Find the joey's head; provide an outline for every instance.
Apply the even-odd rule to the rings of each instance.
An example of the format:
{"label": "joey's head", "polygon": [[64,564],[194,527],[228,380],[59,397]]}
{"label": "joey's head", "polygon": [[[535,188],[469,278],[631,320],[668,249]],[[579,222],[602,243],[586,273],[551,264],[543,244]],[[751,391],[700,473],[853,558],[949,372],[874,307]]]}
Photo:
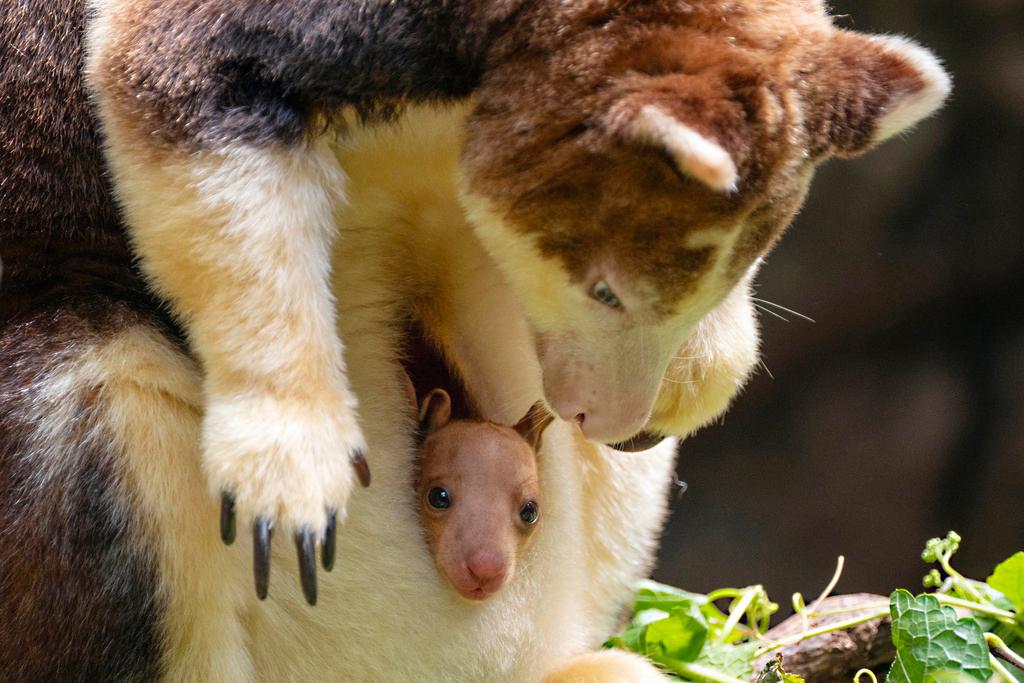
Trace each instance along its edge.
{"label": "joey's head", "polygon": [[533,412],[515,427],[505,427],[488,422],[451,419],[450,399],[444,390],[434,389],[423,401],[420,411],[420,424],[425,437],[422,444],[417,489],[421,523],[438,570],[464,599],[475,601],[486,599],[502,588],[514,574],[518,559],[527,548],[539,524],[540,510],[536,455],[545,422],[535,420]]}
{"label": "joey's head", "polygon": [[861,34],[836,28],[819,0],[656,2],[593,0],[574,3],[531,3],[494,42],[469,122],[461,162],[462,202],[478,236],[515,291],[533,333],[548,404],[564,418],[578,420],[586,437],[608,442],[628,439],[647,425],[669,364],[701,333],[701,321],[748,280],[802,204],[815,168],[831,156],[854,157],[937,110],[948,94],[950,81],[933,54],[905,39]]}

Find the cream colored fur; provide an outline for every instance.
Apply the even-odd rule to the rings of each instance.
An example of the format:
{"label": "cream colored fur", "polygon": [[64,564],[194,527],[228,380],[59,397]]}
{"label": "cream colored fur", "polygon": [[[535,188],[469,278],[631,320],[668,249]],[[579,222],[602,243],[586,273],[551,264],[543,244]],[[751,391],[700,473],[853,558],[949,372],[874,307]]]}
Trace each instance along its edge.
{"label": "cream colored fur", "polygon": [[758,263],[725,298],[700,321],[669,362],[650,419],[650,429],[665,434],[688,435],[724,413],[745,383],[758,359],[759,335],[757,320],[750,296],[750,284]]}
{"label": "cream colored fur", "polygon": [[[361,173],[359,159],[336,160],[323,139],[310,147],[257,149],[235,145],[186,155],[139,138],[120,119],[114,104],[99,90],[95,95],[106,135],[108,159],[143,268],[183,322],[204,370],[203,465],[211,492],[232,492],[243,529],[256,516],[270,517],[285,538],[302,527],[321,533],[330,508],[344,515],[353,482],[349,458],[366,450],[338,336],[329,284],[330,252],[339,224],[345,240],[355,239],[357,217],[344,215],[342,192],[349,176]],[[511,424],[537,399],[546,395],[556,411],[566,417],[589,413],[583,428],[588,437],[608,442],[629,438],[649,421],[653,401],[674,352],[733,283],[707,276],[683,309],[665,319],[612,314],[569,281],[563,269],[466,196],[465,203],[499,270],[479,250],[453,253],[444,261],[422,259],[444,241],[469,239],[470,231],[455,206],[446,207],[456,219],[410,205],[384,220],[417,227],[394,235],[406,250],[382,265],[385,273],[396,266],[419,288],[402,299],[441,337],[488,418]],[[717,185],[732,183],[733,163],[717,144],[652,109],[634,133],[645,140],[670,146],[684,170]],[[98,68],[109,36],[107,21],[126,6],[126,0],[98,0],[90,31],[88,72]],[[402,190],[394,201],[415,202],[412,189],[437,194],[438,169],[412,165],[420,175],[391,185]],[[644,310],[657,294],[650,285],[629,282],[610,269],[601,275]],[[448,148],[434,150],[448,162],[445,179],[457,175],[453,153],[461,147],[461,112],[449,122]],[[399,176],[407,166],[377,144],[371,172]],[[360,136],[379,134],[358,132],[346,149],[357,150]],[[537,362],[536,332],[546,337]],[[596,414],[595,407],[613,399],[617,402]],[[343,258],[337,270],[351,270],[351,261]],[[472,282],[476,287],[451,287],[452,282]],[[430,296],[431,289],[446,288],[445,296]],[[723,263],[732,249],[716,251]]]}
{"label": "cream colored fur", "polygon": [[[348,177],[348,202],[339,211],[338,220],[345,234],[335,258],[334,289],[338,297],[340,325],[347,334],[373,334],[372,329],[357,322],[364,308],[391,305],[402,314],[411,312],[424,321],[448,351],[483,413],[491,420],[510,425],[518,421],[538,398],[540,375],[532,340],[517,299],[487,253],[480,248],[456,200],[457,155],[461,145],[462,125],[468,106],[441,109],[415,108],[398,125],[371,129],[357,128],[338,145],[338,158]],[[389,299],[384,302],[372,297],[368,283],[378,284]]]}
{"label": "cream colored fur", "polygon": [[906,37],[893,35],[885,36],[873,36],[874,40],[909,62],[923,74],[926,87],[917,93],[903,97],[887,112],[879,120],[875,137],[875,142],[881,142],[892,136],[907,130],[939,109],[948,98],[952,90],[952,80],[937,57],[930,51]]}
{"label": "cream colored fur", "polygon": [[668,678],[653,668],[642,657],[615,650],[609,650],[585,655],[576,658],[552,672],[544,679],[544,683],[600,683],[608,681],[620,681],[624,683],[666,683]]}
{"label": "cream colored fur", "polygon": [[[166,152],[141,155],[101,100],[113,173],[148,274],[157,288],[171,295],[205,370],[202,376],[154,336],[135,330],[103,352],[125,364],[99,370],[109,386],[109,422],[115,426],[135,507],[156,549],[167,610],[164,621],[169,680],[298,680],[312,678],[378,681],[539,681],[556,671],[555,680],[657,680],[661,674],[644,661],[615,654],[588,657],[616,626],[633,584],[653,563],[676,443],[670,439],[645,454],[625,455],[583,441],[573,426],[558,422],[547,430],[538,463],[546,518],[511,585],[483,605],[465,604],[439,578],[420,533],[411,479],[415,454],[401,374],[399,321],[416,314],[445,346],[489,418],[511,423],[542,395],[539,366],[522,312],[499,269],[474,237],[456,197],[457,157],[465,109],[413,110],[395,128],[356,129],[344,141],[295,152],[235,148],[185,157]],[[325,506],[343,507],[351,483],[345,447],[362,447],[364,433],[375,484],[349,501],[347,523],[339,532],[336,568],[319,576],[319,603],[314,610],[303,602],[289,530],[300,525],[321,529]],[[276,514],[270,597],[259,603],[251,589],[251,547],[246,533],[230,548],[217,540],[214,495],[224,488],[237,492],[241,529],[253,514]],[[103,48],[102,12],[91,37],[93,59]],[[355,426],[355,396],[359,396],[364,428]],[[337,225],[343,234],[328,254]]]}
{"label": "cream colored fur", "polygon": [[254,679],[242,617],[246,603],[253,601],[247,562],[239,561],[238,552],[227,552],[220,540],[208,531],[217,524],[217,509],[207,492],[198,451],[201,401],[198,370],[158,334],[141,327],[124,332],[96,352],[97,362],[82,379],[101,386],[99,395],[103,421],[115,436],[114,446],[124,453],[122,477],[130,494],[135,514],[151,542],[160,571],[162,598],[167,601],[162,626],[167,681]]}
{"label": "cream colored fur", "polygon": [[[625,455],[585,442],[566,423],[555,424],[547,431],[538,460],[546,520],[509,587],[483,605],[468,605],[456,597],[437,574],[418,528],[411,475],[414,452],[405,432],[395,429],[396,416],[406,415],[406,396],[394,358],[399,334],[388,326],[409,309],[424,316],[443,340],[464,338],[495,358],[495,371],[518,381],[512,393],[526,392],[526,402],[540,395],[536,366],[521,365],[515,354],[530,350],[524,340],[492,334],[492,328],[508,332],[516,311],[476,302],[506,302],[505,285],[467,228],[453,190],[460,111],[413,110],[396,128],[357,131],[340,146],[339,159],[349,175],[349,204],[339,212],[347,236],[338,246],[333,284],[338,297],[340,327],[350,359],[350,378],[363,407],[375,474],[374,486],[353,498],[348,525],[339,536],[339,566],[322,580],[320,602],[314,612],[301,607],[295,577],[275,578],[268,604],[253,613],[253,642],[275,642],[275,649],[254,648],[257,669],[270,679],[315,675],[326,666],[349,680],[539,680],[554,668],[572,676],[571,657],[599,646],[613,628],[634,582],[652,561],[663,517],[674,448],[671,439],[649,453]],[[648,664],[630,659],[629,672],[643,671],[646,678],[621,678],[622,667],[610,666],[602,681],[653,680],[661,676]],[[381,644],[392,640],[400,633],[396,654],[382,662]],[[470,315],[444,317],[454,301],[473,307]],[[274,564],[294,572],[294,561],[283,553]],[[595,669],[590,658],[581,661],[582,672]]]}
{"label": "cream colored fur", "polygon": [[[397,339],[387,335],[388,308],[367,308],[346,318],[385,325],[383,338],[363,334],[352,339],[350,352],[361,361],[352,371],[354,387],[374,410],[366,431],[373,450],[384,455],[373,487],[353,498],[349,522],[339,537],[339,562],[333,573],[321,575],[320,603],[314,610],[303,603],[290,546],[276,547],[270,599],[261,604],[249,590],[250,548],[244,540],[229,549],[208,532],[217,512],[201,486],[200,458],[194,444],[199,428],[200,380],[195,368],[156,334],[144,329],[129,330],[86,354],[54,390],[99,385],[103,416],[124,452],[122,473],[135,512],[155,547],[167,608],[164,622],[168,680],[241,681],[245,680],[486,681],[537,681],[554,671],[552,681],[659,681],[655,668],[636,658],[583,656],[576,672],[574,655],[595,648],[609,633],[634,580],[651,561],[664,513],[664,500],[675,444],[670,441],[647,453],[626,456],[579,440],[568,426],[560,423],[547,432],[539,460],[546,520],[512,584],[482,606],[459,601],[437,573],[420,533],[410,475],[416,453],[406,429],[397,429],[393,415],[406,419],[406,398],[393,356]],[[55,412],[49,424],[64,424]]]}
{"label": "cream colored fur", "polygon": [[[251,548],[245,540],[225,548],[209,530],[216,524],[216,507],[205,492],[197,443],[200,425],[201,383],[198,369],[160,335],[144,327],[132,328],[81,352],[46,383],[53,400],[39,403],[53,431],[38,435],[52,449],[60,449],[59,435],[76,417],[59,409],[74,392],[96,389],[98,421],[115,436],[113,445],[122,451],[120,479],[134,515],[141,523],[160,570],[167,681],[305,680],[310,679],[384,681],[539,681],[553,671],[551,681],[659,681],[657,670],[640,659],[611,654],[574,658],[597,646],[612,628],[632,583],[653,558],[675,446],[670,440],[649,453],[626,456],[581,441],[566,424],[549,429],[539,460],[546,520],[512,584],[482,606],[459,601],[438,575],[420,534],[410,474],[416,452],[409,438],[406,398],[395,359],[397,339],[388,326],[396,304],[384,287],[365,286],[346,318],[355,326],[346,330],[355,364],[352,383],[372,412],[366,433],[375,452],[383,454],[374,486],[354,497],[349,523],[339,537],[339,563],[333,573],[321,575],[321,602],[314,610],[302,602],[290,545],[276,546],[270,599],[259,603],[248,586]],[[371,326],[378,335],[356,334],[359,324]]]}
{"label": "cream colored fur", "polygon": [[[460,601],[438,575],[418,526],[411,474],[416,455],[398,358],[400,339],[396,323],[405,311],[436,309],[438,326],[451,302],[474,300],[471,292],[502,302],[504,285],[478,244],[472,238],[437,240],[435,228],[466,229],[454,193],[454,151],[443,131],[458,132],[458,112],[413,112],[400,129],[358,133],[339,154],[351,168],[351,203],[338,214],[351,238],[339,243],[333,285],[339,295],[341,336],[346,340],[352,386],[363,407],[375,478],[373,486],[353,496],[348,523],[339,533],[338,564],[332,573],[320,575],[320,603],[313,609],[303,603],[292,545],[275,534],[270,597],[259,603],[251,589],[251,547],[244,533],[233,547],[224,547],[216,537],[216,506],[205,485],[198,443],[204,396],[199,370],[155,332],[138,326],[86,351],[50,387],[55,399],[46,420],[57,435],[75,416],[61,414],[57,398],[78,387],[99,387],[101,422],[109,426],[122,453],[120,478],[160,569],[168,681],[306,680],[417,681],[655,681],[662,676],[645,661],[618,653],[591,654],[614,628],[634,582],[650,567],[663,519],[675,445],[670,439],[648,453],[625,455],[582,441],[571,426],[558,422],[547,431],[538,461],[546,519],[510,586],[481,606]],[[508,310],[480,308],[473,333],[487,339],[487,320],[500,329],[511,316]],[[502,372],[513,372],[518,342],[495,337],[491,354],[513,358]],[[536,368],[525,371],[522,392],[535,395],[539,388]],[[441,264],[466,264],[458,279]],[[445,339],[458,339],[459,329],[439,330]],[[415,236],[415,240],[397,240],[395,230]],[[421,171],[429,162],[434,182]]]}
{"label": "cream colored fur", "polygon": [[716,190],[725,191],[735,190],[738,177],[738,171],[729,153],[717,143],[711,140],[651,104],[642,108],[638,116],[628,127],[628,133],[640,142],[667,150],[681,171],[690,175]]}
{"label": "cream colored fur", "polygon": [[[349,457],[366,449],[357,419],[355,398],[347,383],[341,343],[335,332],[335,310],[329,288],[330,250],[336,230],[333,211],[340,202],[345,178],[326,144],[300,149],[251,149],[240,146],[187,155],[144,142],[124,128],[102,91],[95,93],[107,141],[107,156],[135,248],[146,257],[140,261],[154,287],[165,295],[187,327],[190,343],[204,368],[203,466],[212,493],[233,492],[243,529],[256,515],[271,517],[286,538],[301,527],[322,533],[330,507],[344,514],[353,479]],[[88,71],[97,67],[108,37],[107,20],[125,4],[120,0],[96,3],[97,17],[90,26]]]}
{"label": "cream colored fur", "polygon": [[332,211],[338,199],[330,193],[342,185],[342,175],[327,149],[272,153],[236,149],[179,159],[166,156],[156,161],[142,159],[112,134],[109,155],[137,248],[148,257],[142,262],[156,288],[165,292],[187,324],[191,343],[204,365],[203,463],[211,492],[232,491],[243,521],[260,514],[278,519],[285,532],[302,526],[321,532],[327,507],[344,510],[352,482],[348,453],[366,448],[355,415],[356,402],[346,383],[340,342],[333,331],[335,316],[328,287],[329,245],[334,228]]}

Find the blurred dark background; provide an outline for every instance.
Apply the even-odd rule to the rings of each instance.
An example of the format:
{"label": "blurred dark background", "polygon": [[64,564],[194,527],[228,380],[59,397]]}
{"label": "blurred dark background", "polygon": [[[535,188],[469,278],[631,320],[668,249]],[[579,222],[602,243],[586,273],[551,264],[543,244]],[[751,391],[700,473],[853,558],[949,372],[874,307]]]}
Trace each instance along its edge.
{"label": "blurred dark background", "polygon": [[665,534],[655,578],[693,590],[762,583],[785,611],[794,590],[812,599],[830,578],[838,554],[846,555],[847,567],[837,592],[869,591],[887,594],[897,586],[918,589],[926,567],[919,557],[925,539],[956,528],[966,539],[953,563],[969,576],[986,578],[995,563],[1024,547],[1024,229],[1024,4],[1022,0],[864,0],[831,3],[840,25],[866,31],[908,34],[940,54],[955,78],[953,98],[945,110],[904,140],[892,141],[858,161],[833,161],[819,171],[806,208],[761,271],[756,296],[810,316],[815,324],[778,310],[789,322],[761,313],[764,365],[724,419],[683,444],[678,471],[691,488],[677,503]]}

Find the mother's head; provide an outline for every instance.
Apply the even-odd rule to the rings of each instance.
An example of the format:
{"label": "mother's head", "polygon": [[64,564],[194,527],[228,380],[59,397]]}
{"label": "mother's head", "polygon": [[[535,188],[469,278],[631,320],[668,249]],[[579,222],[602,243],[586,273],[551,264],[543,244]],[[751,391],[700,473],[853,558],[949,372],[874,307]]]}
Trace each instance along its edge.
{"label": "mother's head", "polygon": [[749,306],[746,290],[750,277],[801,206],[815,168],[831,156],[854,157],[934,112],[949,94],[949,79],[932,53],[902,38],[871,36],[835,28],[820,1],[810,0],[676,3],[602,0],[578,3],[536,3],[516,16],[496,39],[470,121],[462,159],[463,203],[478,235],[517,294],[533,333],[547,402],[563,418],[578,421],[586,437],[611,443],[634,436],[660,411],[655,402],[669,366],[685,346],[699,344],[703,321],[732,296],[732,308]]}

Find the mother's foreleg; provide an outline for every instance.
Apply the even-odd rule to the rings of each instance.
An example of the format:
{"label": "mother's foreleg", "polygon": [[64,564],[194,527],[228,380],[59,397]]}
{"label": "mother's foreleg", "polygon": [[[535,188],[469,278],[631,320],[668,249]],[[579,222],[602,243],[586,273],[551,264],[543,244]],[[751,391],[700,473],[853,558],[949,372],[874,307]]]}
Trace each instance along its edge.
{"label": "mother's foreleg", "polygon": [[[343,514],[352,483],[352,466],[365,473],[364,440],[357,419],[355,398],[349,389],[328,281],[330,243],[334,228],[333,212],[343,179],[332,154],[321,144],[298,149],[234,147],[185,155],[164,148],[146,153],[128,137],[111,134],[109,156],[144,270],[184,323],[204,371],[203,392],[202,463],[210,489],[225,497],[225,541],[232,541],[232,512],[253,525],[254,538],[265,541],[258,554],[257,592],[266,596],[270,526],[301,542],[305,576],[313,575],[312,545],[325,538],[337,514]],[[316,601],[315,577],[305,585],[308,601]]]}
{"label": "mother's foreleg", "polygon": [[368,482],[364,441],[346,376],[328,279],[330,250],[343,176],[322,134],[339,110],[351,106],[370,118],[407,101],[466,96],[479,74],[480,24],[477,2],[390,2],[184,2],[180,0],[97,0],[89,31],[87,71],[107,140],[108,159],[135,249],[148,280],[180,319],[204,370],[203,465],[212,489],[224,495],[223,538],[233,541],[235,514],[250,523],[258,545],[256,587],[261,597],[266,596],[271,528],[296,538],[307,600],[316,603],[314,545],[321,539],[329,546],[336,518],[343,517],[355,470],[364,484]]}

